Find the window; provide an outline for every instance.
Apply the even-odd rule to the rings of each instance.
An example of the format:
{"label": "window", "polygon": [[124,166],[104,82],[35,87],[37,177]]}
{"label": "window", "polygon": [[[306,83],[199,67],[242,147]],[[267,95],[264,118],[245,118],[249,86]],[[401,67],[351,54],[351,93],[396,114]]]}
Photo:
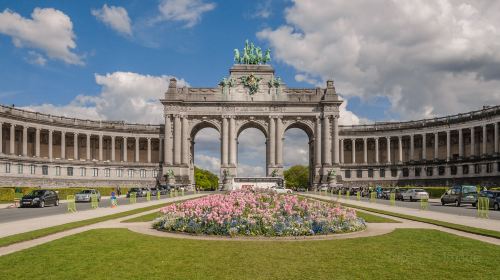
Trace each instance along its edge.
{"label": "window", "polygon": [[409,169],[407,168],[403,168],[403,177],[408,177],[409,175]]}
{"label": "window", "polygon": [[486,172],[488,173],[492,173],[493,171],[493,164],[491,163],[487,163],[486,166]]}
{"label": "window", "polygon": [[61,167],[60,166],[56,166],[55,168],[56,174],[56,176],[60,176],[61,174]]}
{"label": "window", "polygon": [[18,164],[17,167],[18,174],[23,174],[23,164]]}
{"label": "window", "polygon": [[391,176],[393,177],[397,177],[397,169],[396,168],[392,168],[391,171]]}
{"label": "window", "polygon": [[467,165],[463,165],[462,168],[462,173],[465,174],[469,174],[469,166]]}
{"label": "window", "polygon": [[10,169],[11,169],[10,163],[6,163],[5,166],[5,173],[10,173]]}
{"label": "window", "polygon": [[36,174],[36,166],[34,165],[30,165],[30,174]]}
{"label": "window", "polygon": [[86,175],[86,168],[85,167],[81,167],[80,170],[80,176],[85,177]]}
{"label": "window", "polygon": [[457,166],[451,166],[450,169],[451,175],[456,175],[457,173],[457,168],[458,170]]}
{"label": "window", "polygon": [[475,164],[474,166],[474,170],[475,174],[477,174],[481,173],[481,165],[479,164]]}
{"label": "window", "polygon": [[420,177],[421,175],[421,167],[416,167],[415,170],[415,177]]}
{"label": "window", "polygon": [[123,169],[119,168],[121,169],[116,169],[116,176],[119,177],[123,177]]}
{"label": "window", "polygon": [[146,170],[144,169],[140,169],[140,176],[141,178],[145,178],[146,176]]}
{"label": "window", "polygon": [[47,165],[43,165],[42,168],[42,175],[48,175],[48,166]]}
{"label": "window", "polygon": [[67,176],[73,176],[73,167],[67,167]]}
{"label": "window", "polygon": [[98,177],[98,168],[94,168],[92,169],[93,177]]}
{"label": "window", "polygon": [[445,173],[445,167],[443,166],[439,166],[438,168],[438,172],[439,176],[443,176]]}
{"label": "window", "polygon": [[158,176],[158,170],[154,169],[152,172],[152,177],[155,178]]}
{"label": "window", "polygon": [[373,178],[373,170],[374,169],[370,168],[368,170],[368,176],[369,178]]}
{"label": "window", "polygon": [[381,178],[385,178],[385,170],[386,169],[382,168],[380,170],[380,176]]}
{"label": "window", "polygon": [[351,178],[351,170],[345,170],[345,178]]}
{"label": "window", "polygon": [[130,177],[130,178],[134,177],[134,170],[133,169],[129,169],[128,172],[128,177]]}
{"label": "window", "polygon": [[357,170],[356,171],[357,178],[362,178],[362,170],[359,169]]}
{"label": "window", "polygon": [[426,175],[429,176],[433,176],[433,167],[426,167]]}
{"label": "window", "polygon": [[110,170],[111,169],[107,168],[105,170],[104,168],[105,176],[106,177],[110,177]]}

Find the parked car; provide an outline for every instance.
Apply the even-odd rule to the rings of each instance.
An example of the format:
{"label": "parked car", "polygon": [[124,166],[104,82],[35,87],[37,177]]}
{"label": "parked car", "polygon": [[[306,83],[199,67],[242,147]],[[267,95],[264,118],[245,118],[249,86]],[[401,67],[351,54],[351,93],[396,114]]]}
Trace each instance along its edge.
{"label": "parked car", "polygon": [[497,191],[490,190],[486,191],[482,191],[480,194],[481,197],[488,197],[489,201],[489,207],[492,208],[497,211],[500,210],[500,191]]}
{"label": "parked car", "polygon": [[455,185],[446,191],[441,197],[441,204],[444,205],[454,203],[458,207],[465,204],[469,204],[475,207],[477,202],[477,191],[476,186],[468,185]]}
{"label": "parked car", "polygon": [[161,195],[166,195],[168,194],[170,190],[170,186],[166,185],[160,185],[156,188],[159,190]]}
{"label": "parked car", "polygon": [[321,192],[328,191],[328,185],[323,185],[319,187],[318,190],[319,191],[323,191]]}
{"label": "parked car", "polygon": [[26,207],[32,207],[34,206],[42,208],[48,205],[60,206],[59,205],[59,198],[56,192],[51,190],[35,190],[30,193],[26,195],[23,196],[20,202],[20,206],[21,208]]}
{"label": "parked car", "polygon": [[396,190],[395,188],[395,194],[396,192],[395,199],[397,200],[401,200],[402,202],[403,198],[403,193],[407,191],[407,189],[401,189],[397,188]]}
{"label": "parked car", "polygon": [[142,197],[146,195],[142,188],[138,188],[134,187],[134,188],[129,189],[129,191],[128,191],[126,196],[127,198],[131,196],[130,195],[131,193],[135,193],[136,195],[136,197]]}
{"label": "parked car", "polygon": [[413,201],[416,200],[429,199],[429,195],[425,190],[421,189],[409,189],[409,190],[403,193],[402,194],[402,198],[403,202],[405,200]]}
{"label": "parked car", "polygon": [[289,189],[279,186],[274,186],[270,188],[271,191],[279,194],[291,194],[293,190]]}
{"label": "parked car", "polygon": [[97,195],[97,201],[100,201],[101,197],[101,196],[100,192],[94,189],[85,189],[75,194],[75,202],[91,202],[92,196],[93,194]]}
{"label": "parked car", "polygon": [[386,189],[382,190],[381,197],[379,198],[383,199],[388,200],[390,199],[390,197],[392,190],[390,189]]}

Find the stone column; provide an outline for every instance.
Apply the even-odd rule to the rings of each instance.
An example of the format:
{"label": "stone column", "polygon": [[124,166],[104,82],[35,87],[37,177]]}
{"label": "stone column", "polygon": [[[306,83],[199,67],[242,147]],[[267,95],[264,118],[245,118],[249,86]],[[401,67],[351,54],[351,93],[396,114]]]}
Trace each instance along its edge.
{"label": "stone column", "polygon": [[3,154],[3,124],[4,123],[0,122],[0,154]]}
{"label": "stone column", "polygon": [[275,162],[275,117],[271,116],[269,119],[269,140],[268,142],[269,146],[268,151],[269,149],[269,166],[274,168]]}
{"label": "stone column", "polygon": [[499,152],[499,143],[498,135],[499,133],[498,128],[498,124],[499,123],[495,122],[494,127],[494,152],[497,153]]}
{"label": "stone column", "polygon": [[49,160],[52,160],[53,156],[53,130],[51,129],[47,131],[49,132],[48,137],[49,135],[48,144],[48,156]]}
{"label": "stone column", "polygon": [[314,145],[315,153],[315,165],[318,166],[316,167],[321,166],[322,161],[321,156],[321,139],[322,135],[321,130],[321,122],[320,117],[317,117],[315,121],[315,147]]}
{"label": "stone column", "polygon": [[222,118],[221,147],[221,165],[224,167],[228,165],[228,164],[229,152],[228,154],[229,145],[228,140],[229,142],[228,120],[226,116],[223,116]]}
{"label": "stone column", "polygon": [[341,163],[345,163],[344,154],[344,139],[340,139],[340,152],[339,150],[340,156],[340,161]]}
{"label": "stone column", "polygon": [[22,154],[23,156],[27,156],[27,138],[28,136],[27,131],[28,127],[24,126],[23,127],[23,135],[22,150]]}
{"label": "stone column", "polygon": [[135,137],[135,162],[139,162],[140,160],[139,147],[140,139],[139,137]]}
{"label": "stone column", "polygon": [[190,143],[189,138],[188,123],[188,119],[185,115],[182,119],[182,164],[188,165],[189,163],[189,153],[190,147],[189,149]]}
{"label": "stone column", "polygon": [[151,139],[149,136],[147,139],[147,162],[150,163],[151,163]]}
{"label": "stone column", "polygon": [[100,133],[98,137],[99,145],[99,161],[103,161],[103,135],[101,134]]}
{"label": "stone column", "polygon": [[435,133],[434,134],[434,159],[438,159],[439,155],[439,133],[437,132]]}
{"label": "stone column", "polygon": [[410,161],[411,161],[415,160],[414,153],[414,134],[411,134],[410,137]]}
{"label": "stone column", "polygon": [[74,147],[73,151],[74,153],[73,157],[75,161],[76,160],[78,159],[78,154],[79,156],[78,151],[79,147],[78,138],[78,133],[74,132]]}
{"label": "stone column", "polygon": [[449,129],[447,132],[446,130],[447,140],[447,161],[450,161],[451,159],[451,132]]}
{"label": "stone column", "polygon": [[390,163],[391,163],[391,137],[389,136],[388,135],[386,139],[387,141],[387,162]]}
{"label": "stone column", "polygon": [[236,117],[232,116],[229,119],[229,137],[228,135],[229,141],[228,139],[229,145],[229,164],[232,166],[236,166],[237,162],[237,146],[236,125],[235,118]]}
{"label": "stone column", "polygon": [[128,158],[127,153],[128,148],[127,141],[127,137],[124,136],[123,139],[123,161],[126,162],[128,161],[127,156]]}
{"label": "stone column", "polygon": [[333,160],[334,164],[338,164],[339,162],[339,154],[340,156],[339,147],[339,135],[338,120],[338,116],[334,116],[333,119],[333,135],[332,139],[333,143],[333,156],[334,154]]}
{"label": "stone column", "polygon": [[459,157],[463,157],[464,153],[463,136],[463,131],[460,127],[460,129],[458,129],[459,137],[459,148],[458,146],[459,153]]}
{"label": "stone column", "polygon": [[379,163],[379,139],[377,136],[375,139],[375,163]]}
{"label": "stone column", "polygon": [[399,162],[402,163],[403,161],[403,156],[402,141],[402,136],[398,136],[398,141],[399,157]]}
{"label": "stone column", "polygon": [[364,162],[366,165],[367,161],[367,138],[363,138],[363,142],[364,146],[363,145],[364,151]]}
{"label": "stone column", "polygon": [[66,133],[65,131],[61,131],[61,159],[66,159]]}
{"label": "stone column", "polygon": [[472,127],[470,129],[471,143],[470,150],[470,154],[471,156],[475,156],[475,133],[474,129],[476,128]]}
{"label": "stone column", "polygon": [[487,125],[483,125],[483,133],[482,150],[482,155],[486,155],[487,153]]}
{"label": "stone column", "polygon": [[10,132],[10,148],[9,152],[10,154],[15,155],[15,124],[11,123]]}
{"label": "stone column", "polygon": [[276,119],[276,140],[275,138],[276,144],[276,164],[278,167],[282,167],[283,163],[283,157],[282,153],[283,147],[283,142],[282,127],[283,125],[281,116]]}
{"label": "stone column", "polygon": [[352,145],[352,162],[353,164],[356,163],[356,138],[352,138],[354,139],[351,139]]}
{"label": "stone column", "polygon": [[330,166],[331,166],[331,149],[330,128],[330,116],[324,116],[323,119],[323,124],[322,128],[323,136],[322,142],[323,148],[322,157],[323,155],[323,165]]}
{"label": "stone column", "polygon": [[174,120],[174,164],[178,166],[181,162],[181,130],[182,132],[181,124],[181,120],[179,115],[175,115]]}
{"label": "stone column", "polygon": [[171,117],[172,116],[169,115],[165,116],[165,128],[164,132],[163,151],[163,155],[164,161],[166,165],[172,165],[173,161],[172,144],[171,139],[172,139],[171,135],[172,129],[172,124]]}
{"label": "stone column", "polygon": [[426,160],[426,133],[423,133],[422,136],[422,159],[425,160]]}
{"label": "stone column", "polygon": [[116,138],[113,134],[111,137],[111,161],[116,161],[115,148],[115,138]]}
{"label": "stone column", "polygon": [[91,135],[92,134],[88,133],[86,135],[86,159],[88,160],[92,160],[90,151],[91,145],[90,141]]}

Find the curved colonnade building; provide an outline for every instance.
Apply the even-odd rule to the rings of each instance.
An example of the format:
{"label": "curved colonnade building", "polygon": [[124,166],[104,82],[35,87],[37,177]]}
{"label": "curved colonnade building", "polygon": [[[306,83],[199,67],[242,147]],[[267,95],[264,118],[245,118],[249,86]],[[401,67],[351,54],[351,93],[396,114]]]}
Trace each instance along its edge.
{"label": "curved colonnade building", "polygon": [[266,174],[280,176],[283,172],[283,147],[284,133],[291,128],[301,128],[309,137],[310,183],[314,186],[330,182],[334,170],[338,181],[349,183],[379,182],[383,184],[396,184],[440,185],[461,182],[489,185],[498,185],[500,181],[500,169],[499,138],[500,106],[487,107],[481,110],[452,116],[408,122],[393,122],[348,126],[339,125],[339,107],[342,102],[336,92],[333,81],[328,81],[325,88],[300,89],[287,87],[275,74],[271,65],[234,65],[225,79],[216,88],[178,88],[175,79],[171,80],[163,99],[165,124],[155,125],[130,124],[122,122],[83,120],[32,112],[0,105],[0,174],[3,186],[86,186],[153,185],[157,180],[166,181],[166,173],[173,173],[172,182],[187,185],[194,184],[194,140],[197,133],[207,126],[219,131],[221,143],[221,163],[220,178],[236,177],[238,161],[237,151],[238,135],[249,127],[260,129],[266,138]]}

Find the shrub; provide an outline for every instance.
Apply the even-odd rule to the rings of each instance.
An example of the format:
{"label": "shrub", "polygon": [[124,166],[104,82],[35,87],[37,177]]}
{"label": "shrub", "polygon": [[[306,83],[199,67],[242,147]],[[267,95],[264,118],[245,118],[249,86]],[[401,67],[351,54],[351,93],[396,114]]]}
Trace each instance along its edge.
{"label": "shrub", "polygon": [[13,188],[0,188],[0,201],[13,201],[15,197],[15,193]]}

